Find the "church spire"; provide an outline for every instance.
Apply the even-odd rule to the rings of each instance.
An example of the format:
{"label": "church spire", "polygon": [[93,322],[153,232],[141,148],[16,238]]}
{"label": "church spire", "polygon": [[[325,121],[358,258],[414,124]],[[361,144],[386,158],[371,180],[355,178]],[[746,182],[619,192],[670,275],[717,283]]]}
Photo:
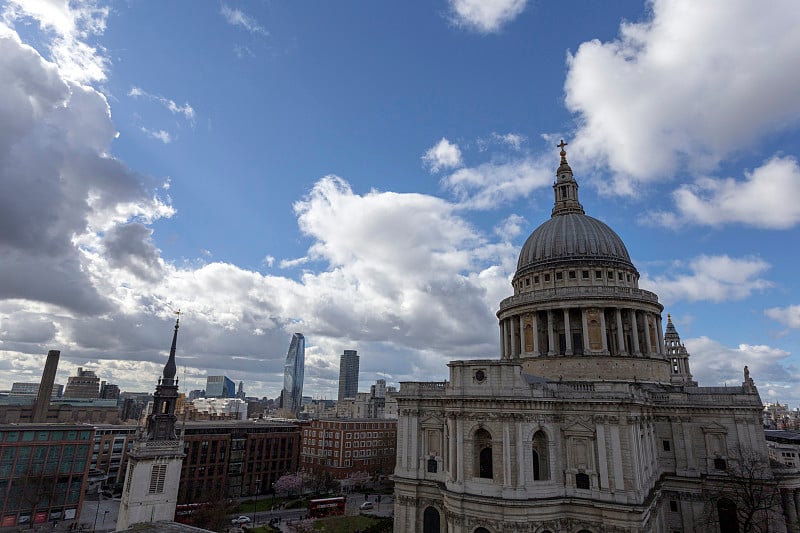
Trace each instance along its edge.
{"label": "church spire", "polygon": [[178,383],[175,378],[176,370],[175,356],[177,341],[177,334],[179,327],[179,317],[175,324],[170,352],[167,363],[164,368],[162,377],[159,381],[154,394],[152,413],[147,417],[146,440],[155,441],[171,441],[177,439],[175,427],[177,419],[175,413],[178,397]]}
{"label": "church spire", "polygon": [[[162,383],[167,384],[171,384],[174,379],[176,372],[175,356],[177,340],[177,335],[179,327],[179,316],[176,320],[172,342],[169,357],[163,371],[163,376]],[[180,315],[180,310],[175,313]]]}
{"label": "church spire", "polygon": [[668,320],[664,337],[664,342],[667,354],[667,358],[671,366],[671,383],[675,385],[697,386],[697,382],[693,381],[689,366],[689,354],[686,348],[681,342],[679,335],[672,321],[670,313],[668,316]]}
{"label": "church spire", "polygon": [[562,139],[559,145],[555,145],[560,148],[560,164],[556,172],[557,179],[553,186],[555,198],[551,217],[569,214],[586,214],[578,199],[578,184],[574,179],[572,170],[567,161],[565,148],[568,144]]}

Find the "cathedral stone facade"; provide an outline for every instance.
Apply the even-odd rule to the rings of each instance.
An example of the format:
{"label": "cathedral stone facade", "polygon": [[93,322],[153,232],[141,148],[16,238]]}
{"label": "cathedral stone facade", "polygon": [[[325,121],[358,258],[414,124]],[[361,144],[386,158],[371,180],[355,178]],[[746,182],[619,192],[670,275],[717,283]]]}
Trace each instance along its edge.
{"label": "cathedral stone facade", "polygon": [[532,233],[521,250],[511,296],[499,304],[500,360],[451,361],[449,382],[402,382],[398,398],[398,451],[396,469],[395,532],[478,533],[523,532],[550,533],[752,531],[799,532],[800,478],[797,470],[777,469],[768,462],[759,394],[745,366],[741,387],[701,387],[692,379],[687,352],[669,316],[664,332],[658,295],[638,288],[639,275],[620,237],[604,223],[585,214],[562,141],[552,217]]}

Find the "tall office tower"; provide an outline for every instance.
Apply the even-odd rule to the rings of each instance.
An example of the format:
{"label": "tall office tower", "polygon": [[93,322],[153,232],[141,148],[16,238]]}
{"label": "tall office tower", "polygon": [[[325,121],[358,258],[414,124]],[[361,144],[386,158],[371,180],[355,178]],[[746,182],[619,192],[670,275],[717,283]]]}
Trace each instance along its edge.
{"label": "tall office tower", "polygon": [[178,399],[178,381],[175,376],[176,372],[175,356],[179,321],[176,320],[170,354],[154,394],[152,414],[148,416],[145,430],[137,439],[129,453],[125,487],[120,505],[116,531],[123,531],[133,524],[147,522],[172,521],[174,518],[183,459],[183,439],[176,434],[176,417],[175,412]]}
{"label": "tall office tower", "polygon": [[386,385],[386,381],[383,379],[378,379],[375,384],[371,386],[371,397],[376,398],[385,398],[387,390]]}
{"label": "tall office tower", "polygon": [[338,393],[338,401],[342,401],[346,398],[355,398],[358,391],[359,365],[359,357],[356,350],[345,350],[340,357],[339,388]]}
{"label": "tall office tower", "polygon": [[208,376],[207,379],[206,394],[206,398],[235,398],[235,385],[232,380],[225,376]]}
{"label": "tall office tower", "polygon": [[281,407],[297,415],[300,409],[302,395],[304,372],[305,337],[300,333],[295,333],[292,338],[285,362],[284,369],[284,386],[281,395]]}
{"label": "tall office tower", "polygon": [[240,399],[244,399],[245,397],[245,393],[243,389],[243,381],[240,381],[238,387],[236,394],[236,398]]}
{"label": "tall office tower", "polygon": [[47,356],[45,365],[40,384],[38,388],[37,395],[33,411],[32,422],[46,422],[47,414],[57,369],[60,354],[60,350],[50,350]]}
{"label": "tall office tower", "polygon": [[64,398],[99,398],[100,380],[93,371],[84,369],[79,366],[77,376],[70,376],[63,394]]}

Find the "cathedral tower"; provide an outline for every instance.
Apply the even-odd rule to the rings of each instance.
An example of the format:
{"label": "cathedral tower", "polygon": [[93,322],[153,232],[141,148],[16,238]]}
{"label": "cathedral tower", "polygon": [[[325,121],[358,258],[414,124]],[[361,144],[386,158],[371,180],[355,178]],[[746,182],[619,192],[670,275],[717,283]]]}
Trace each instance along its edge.
{"label": "cathedral tower", "polygon": [[178,397],[178,381],[175,377],[176,371],[175,357],[179,319],[176,322],[169,357],[155,391],[152,412],[148,417],[144,431],[140,434],[128,456],[128,465],[124,490],[117,523],[117,531],[122,531],[134,524],[145,522],[173,521],[177,499],[182,463],[184,457],[182,440],[176,435],[176,421],[175,410]]}

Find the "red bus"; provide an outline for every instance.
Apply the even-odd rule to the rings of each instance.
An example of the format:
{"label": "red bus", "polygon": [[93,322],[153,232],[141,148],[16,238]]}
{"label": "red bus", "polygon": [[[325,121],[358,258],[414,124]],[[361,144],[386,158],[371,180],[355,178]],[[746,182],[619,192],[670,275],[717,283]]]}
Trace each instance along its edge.
{"label": "red bus", "polygon": [[309,502],[308,513],[309,517],[313,517],[317,518],[338,515],[343,515],[345,512],[345,497],[331,497],[333,498],[328,498],[312,500]]}

